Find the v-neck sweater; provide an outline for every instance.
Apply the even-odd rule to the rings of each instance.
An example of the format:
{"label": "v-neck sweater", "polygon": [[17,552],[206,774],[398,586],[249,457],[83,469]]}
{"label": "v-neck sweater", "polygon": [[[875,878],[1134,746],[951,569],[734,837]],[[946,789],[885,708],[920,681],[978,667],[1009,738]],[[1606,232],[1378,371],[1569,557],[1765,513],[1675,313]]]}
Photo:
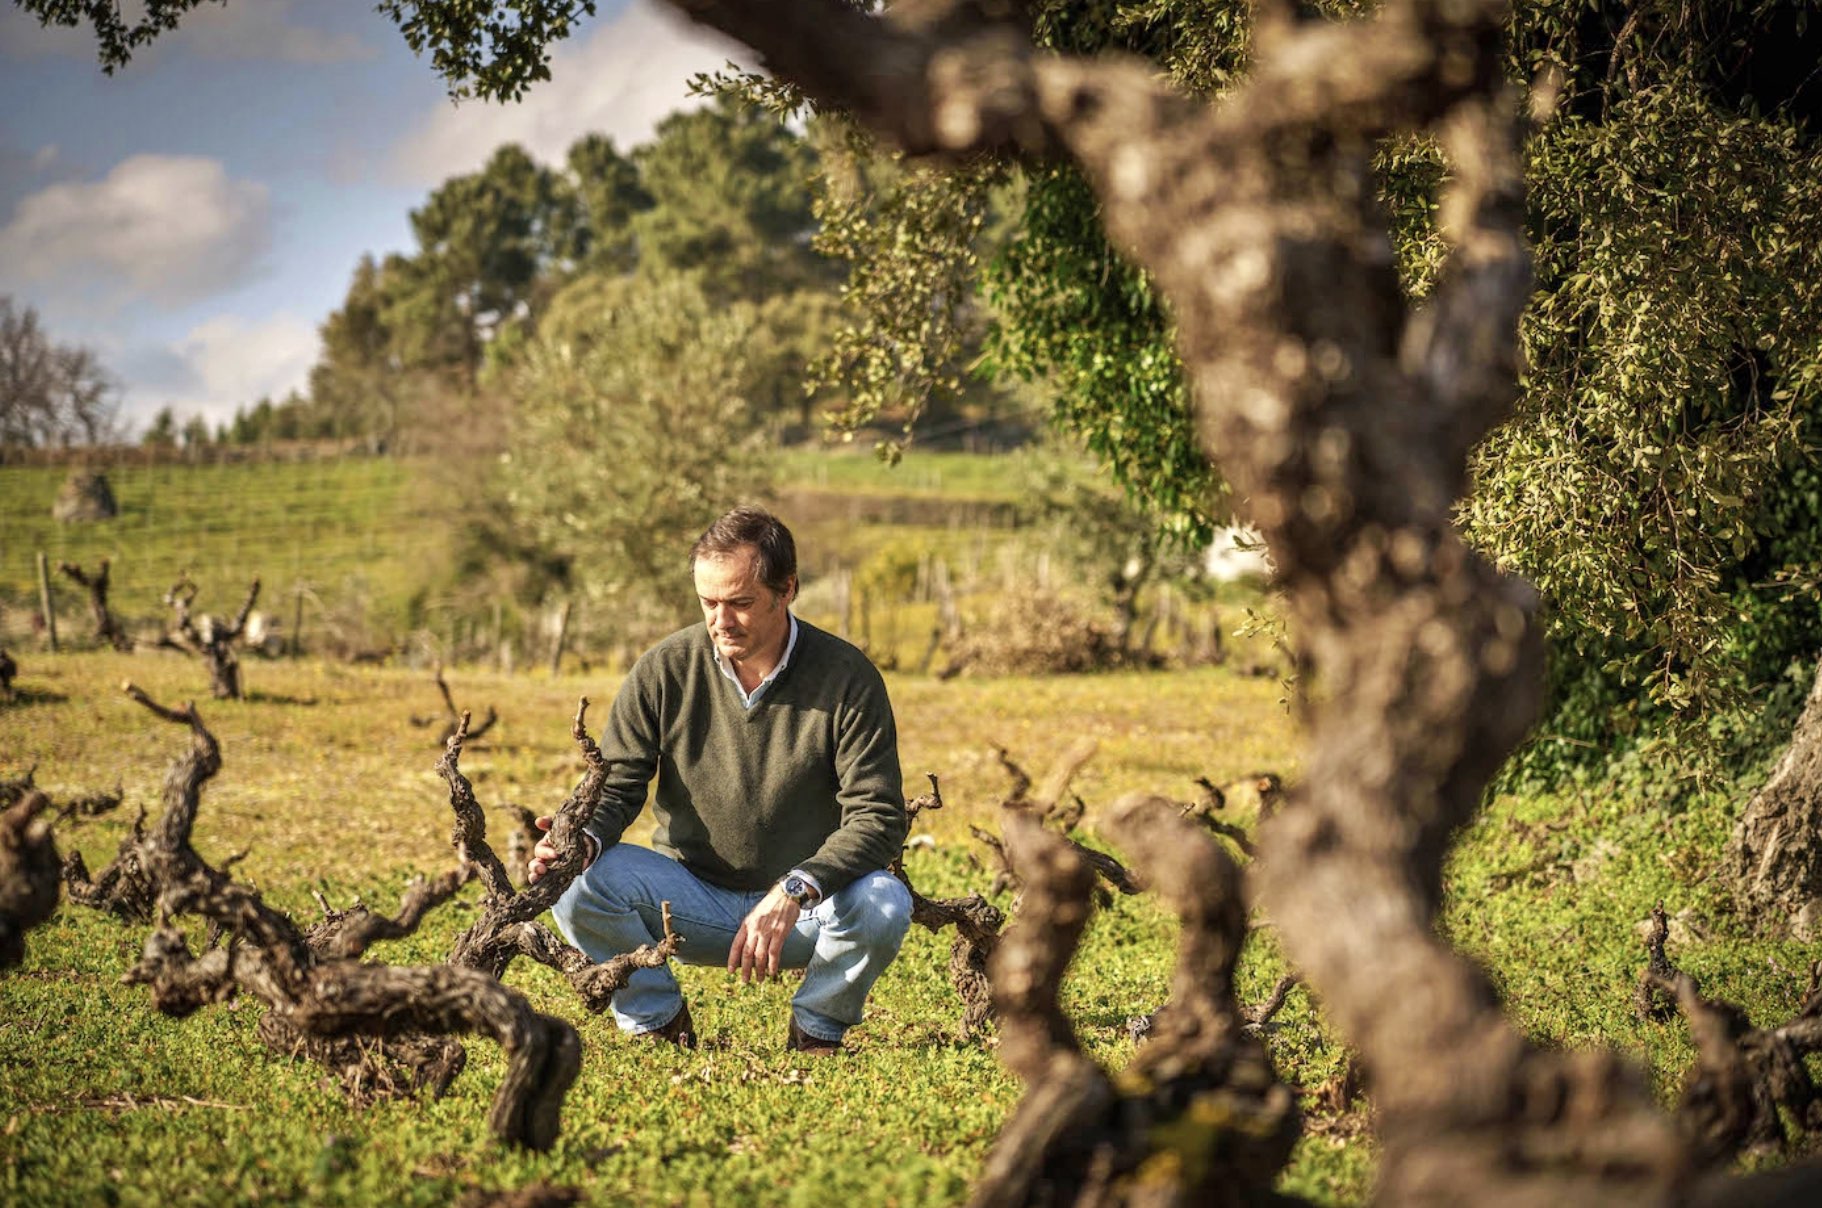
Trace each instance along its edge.
{"label": "v-neck sweater", "polygon": [[744,891],[763,890],[795,868],[812,876],[825,894],[833,894],[866,872],[887,867],[903,847],[907,823],[893,714],[881,674],[858,648],[799,619],[797,647],[785,668],[750,709],[720,669],[706,625],[694,625],[661,641],[638,660],[616,696],[600,745],[611,767],[588,828],[604,849],[617,842],[650,797],[657,826],[652,845],[713,885]]}

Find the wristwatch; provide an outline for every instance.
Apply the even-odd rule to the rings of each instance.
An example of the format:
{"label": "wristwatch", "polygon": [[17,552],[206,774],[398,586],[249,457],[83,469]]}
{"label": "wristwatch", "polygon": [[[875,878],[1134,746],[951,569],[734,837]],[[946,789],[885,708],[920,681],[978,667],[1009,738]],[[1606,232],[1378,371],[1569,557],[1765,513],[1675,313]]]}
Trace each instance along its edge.
{"label": "wristwatch", "polygon": [[809,910],[814,906],[819,896],[808,880],[799,874],[793,873],[786,876],[782,882],[781,887],[785,895],[797,903],[802,910]]}

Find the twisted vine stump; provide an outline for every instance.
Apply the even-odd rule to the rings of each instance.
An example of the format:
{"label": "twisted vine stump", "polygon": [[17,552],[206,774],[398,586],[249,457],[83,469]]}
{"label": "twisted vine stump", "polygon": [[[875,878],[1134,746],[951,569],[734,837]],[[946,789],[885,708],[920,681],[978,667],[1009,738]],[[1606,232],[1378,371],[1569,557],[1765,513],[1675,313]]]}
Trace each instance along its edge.
{"label": "twisted vine stump", "polygon": [[[155,1007],[174,1017],[248,993],[267,1007],[258,1027],[262,1041],[277,1051],[320,1062],[337,1075],[355,1101],[406,1090],[442,1091],[463,1067],[466,1053],[456,1036],[473,1033],[490,1037],[502,1046],[509,1067],[490,1108],[489,1127],[502,1140],[536,1149],[549,1148],[558,1133],[560,1105],[580,1069],[580,1040],[569,1023],[537,1013],[523,997],[486,972],[449,965],[409,968],[367,963],[361,959],[374,942],[409,935],[429,911],[455,894],[475,873],[468,862],[434,880],[411,883],[395,917],[380,916],[364,908],[325,912],[324,920],[306,930],[197,854],[190,841],[204,783],[220,769],[220,749],[193,706],[169,710],[128,684],[129,695],[157,716],[191,730],[191,750],[175,764],[165,784],[165,813],[150,832],[138,824],[113,867],[112,894],[98,892],[106,874],[91,889],[96,903],[126,914],[126,906],[154,905],[160,921],[126,982],[150,986]],[[229,937],[196,955],[170,918],[191,913],[208,921],[213,935]]]}
{"label": "twisted vine stump", "polygon": [[[423,728],[442,722],[443,726],[437,738],[438,746],[446,745],[467,714],[457,707],[444,675],[444,669],[440,663],[435,667],[435,681],[446,711],[440,715],[412,715],[409,720],[414,727]],[[479,740],[497,721],[498,717],[493,705],[489,705],[484,718],[479,722],[469,726],[466,736],[469,741]]]}
{"label": "twisted vine stump", "polygon": [[[890,871],[905,885],[912,899],[912,922],[936,934],[951,926],[955,931],[950,953],[949,976],[964,1007],[958,1034],[964,1041],[978,1034],[994,1017],[991,987],[987,972],[988,962],[1001,937],[1006,915],[977,892],[961,898],[930,899],[920,893],[905,870],[902,850]],[[943,808],[939,779],[934,773],[926,773],[932,789],[907,803],[908,827],[922,811]]]}
{"label": "twisted vine stump", "polygon": [[1667,957],[1668,917],[1661,901],[1653,908],[1646,937],[1647,960],[1635,997],[1635,1009],[1643,1019],[1667,1020],[1680,1011],[1688,1023],[1697,1058],[1684,1078],[1677,1114],[1687,1136],[1705,1164],[1722,1164],[1744,1153],[1778,1152],[1788,1144],[1784,1120],[1788,1119],[1802,1137],[1812,1141],[1822,1134],[1822,1095],[1808,1073],[1806,1058],[1822,1051],[1822,961],[1811,962],[1807,987],[1798,1010],[1787,1022],[1770,1028],[1754,1028],[1743,1010],[1734,1004],[1703,998],[1695,979],[1675,966]]}
{"label": "twisted vine stump", "polygon": [[163,810],[156,828],[146,831],[146,810],[140,808],[127,835],[121,839],[114,859],[91,879],[80,851],[72,851],[63,863],[62,876],[72,902],[107,911],[131,922],[152,922],[161,892],[166,886],[197,879],[217,887],[227,884],[229,860],[220,871],[207,864],[193,849],[191,837],[200,806],[202,786],[221,769],[220,747],[189,704],[179,711],[162,707],[130,681],[122,686],[123,693],[158,717],[189,726],[191,747],[169,770],[162,791]]}
{"label": "twisted vine stump", "polygon": [[18,668],[15,661],[6,650],[0,648],[0,702],[9,703],[14,699],[13,681],[16,677]]}
{"label": "twisted vine stump", "polygon": [[519,890],[486,839],[485,815],[459,765],[470,715],[463,713],[436,768],[448,785],[455,822],[452,841],[461,860],[476,870],[484,891],[481,917],[455,941],[448,963],[500,977],[514,958],[522,955],[563,973],[589,1010],[598,1014],[609,1009],[612,994],[624,987],[636,969],[662,966],[682,943],[672,930],[669,903],[662,903],[662,940],[598,964],[536,920],[557,901],[588,862],[583,833],[595,810],[609,767],[599,748],[586,729],[587,697],[580,700],[571,729],[586,764],[582,779],[554,815],[548,839],[559,855],[537,882]]}
{"label": "twisted vine stump", "polygon": [[110,585],[110,559],[103,557],[93,575],[86,572],[77,564],[66,562],[59,563],[60,572],[86,590],[97,641],[122,653],[133,649],[133,641],[110,608],[108,600]]}
{"label": "twisted vine stump", "polygon": [[211,614],[194,615],[191,608],[199,587],[185,573],[164,596],[164,601],[174,611],[174,626],[167,638],[171,645],[203,660],[210,673],[212,696],[217,699],[241,699],[243,694],[236,644],[242,636],[260,591],[260,579],[253,579],[242,606],[232,619],[224,620]]}
{"label": "twisted vine stump", "polygon": [[24,934],[50,917],[58,904],[59,863],[49,820],[40,816],[52,807],[49,797],[33,789],[0,810],[0,972],[21,963],[25,954]]}
{"label": "twisted vine stump", "polygon": [[1026,885],[1024,905],[991,962],[995,1001],[1001,1017],[1001,1059],[1027,1086],[1027,1094],[994,1143],[971,1201],[978,1207],[1044,1204],[1240,1205],[1275,1202],[1270,1188],[1299,1135],[1295,1096],[1277,1080],[1265,1052],[1233,998],[1233,975],[1246,931],[1240,871],[1215,842],[1161,798],[1132,797],[1119,802],[1108,821],[1110,836],[1130,854],[1147,884],[1181,917],[1181,928],[1170,1008],[1160,1013],[1150,1039],[1115,1080],[1083,1054],[1059,1003],[1061,981],[1086,929],[1095,875],[1078,851],[1026,814],[1006,812],[1006,846]]}
{"label": "twisted vine stump", "polygon": [[[1086,845],[1071,835],[1085,818],[1086,804],[1079,795],[1071,794],[1068,802],[1062,801],[1072,781],[1096,752],[1097,744],[1091,739],[1080,740],[1067,749],[1047,772],[1042,786],[1033,794],[1033,780],[1003,747],[994,747],[996,757],[1012,781],[1002,804],[1002,811],[1018,811],[1031,816],[1064,837],[1107,885],[1125,896],[1142,892],[1143,884],[1114,857]],[[994,865],[994,879],[988,892],[996,894],[1004,890],[1019,891],[1019,880],[1001,840],[990,832],[971,824],[970,834],[990,852]],[[1105,890],[1097,889],[1097,899],[1103,906],[1111,900]]]}

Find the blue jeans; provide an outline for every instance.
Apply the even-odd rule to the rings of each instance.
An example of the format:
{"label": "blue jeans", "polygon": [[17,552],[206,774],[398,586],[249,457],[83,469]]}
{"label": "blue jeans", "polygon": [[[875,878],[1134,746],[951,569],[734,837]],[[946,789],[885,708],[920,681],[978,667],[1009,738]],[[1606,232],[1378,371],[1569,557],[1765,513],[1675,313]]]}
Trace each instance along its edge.
{"label": "blue jeans", "polygon": [[[662,936],[661,903],[670,902],[673,928],[682,941],[675,958],[690,964],[725,966],[736,929],[766,893],[729,890],[704,882],[671,858],[646,848],[621,843],[607,849],[568,889],[552,909],[562,935],[597,963],[657,941]],[[876,871],[864,875],[802,914],[782,950],[781,967],[806,969],[802,985],[793,998],[793,1014],[800,1030],[819,1039],[839,1041],[848,1027],[860,1022],[867,992],[897,954],[911,921],[911,897],[902,883],[888,872]],[[669,967],[637,970],[611,1002],[620,1029],[635,1034],[662,1028],[683,1008],[681,992]]]}

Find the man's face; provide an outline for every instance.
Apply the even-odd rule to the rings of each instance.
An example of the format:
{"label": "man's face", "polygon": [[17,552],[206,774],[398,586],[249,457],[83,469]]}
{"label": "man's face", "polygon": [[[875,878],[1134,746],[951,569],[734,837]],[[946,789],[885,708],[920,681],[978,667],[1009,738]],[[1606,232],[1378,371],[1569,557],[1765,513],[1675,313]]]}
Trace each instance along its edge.
{"label": "man's face", "polygon": [[744,547],[729,556],[703,556],[694,563],[695,587],[709,632],[718,651],[731,662],[738,663],[772,654],[781,655],[789,624],[787,606],[795,592],[794,578],[784,595],[773,591],[760,580],[757,549]]}

